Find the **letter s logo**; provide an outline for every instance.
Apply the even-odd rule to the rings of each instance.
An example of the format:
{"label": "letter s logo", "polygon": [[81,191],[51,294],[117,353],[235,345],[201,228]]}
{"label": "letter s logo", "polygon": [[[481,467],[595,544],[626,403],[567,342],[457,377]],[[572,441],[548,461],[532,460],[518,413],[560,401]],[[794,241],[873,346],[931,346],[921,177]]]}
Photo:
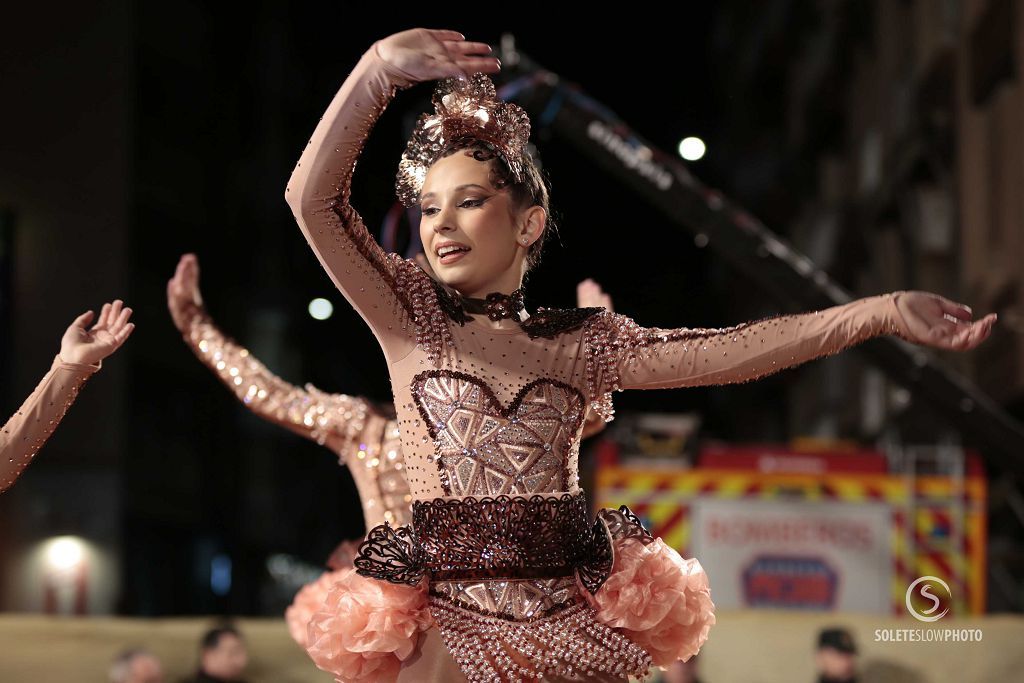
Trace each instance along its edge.
{"label": "letter s logo", "polygon": [[[923,576],[915,580],[908,588],[905,597],[906,607],[912,616],[923,622],[935,622],[945,616],[949,611],[948,607],[938,614],[934,614],[941,605],[941,599],[931,592],[933,583],[945,590],[946,601],[951,601],[951,592],[947,583],[940,578],[932,576]],[[925,584],[920,588],[920,595],[932,602],[931,608],[919,611],[914,605],[912,600],[916,587],[921,584]]]}

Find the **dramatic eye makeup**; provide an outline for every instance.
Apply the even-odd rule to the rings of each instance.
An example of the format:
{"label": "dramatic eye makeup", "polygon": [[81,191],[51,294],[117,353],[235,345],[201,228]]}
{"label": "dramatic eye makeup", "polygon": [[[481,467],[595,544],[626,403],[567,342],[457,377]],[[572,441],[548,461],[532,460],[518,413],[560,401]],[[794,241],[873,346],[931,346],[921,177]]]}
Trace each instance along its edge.
{"label": "dramatic eye makeup", "polygon": [[[459,208],[473,208],[481,206],[489,197],[485,197],[483,198],[468,198],[459,203]],[[433,212],[437,210],[436,207],[427,207],[425,208],[421,208],[422,215],[433,215]]]}

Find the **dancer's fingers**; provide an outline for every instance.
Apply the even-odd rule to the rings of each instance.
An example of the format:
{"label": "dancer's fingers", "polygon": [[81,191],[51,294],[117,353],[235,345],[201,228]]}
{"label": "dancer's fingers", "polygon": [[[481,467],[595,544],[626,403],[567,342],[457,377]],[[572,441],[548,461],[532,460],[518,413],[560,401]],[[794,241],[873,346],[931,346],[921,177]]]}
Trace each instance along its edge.
{"label": "dancer's fingers", "polygon": [[975,342],[980,325],[969,325],[955,334],[950,343],[950,347],[954,350],[962,351],[971,348]]}
{"label": "dancer's fingers", "polygon": [[128,323],[114,335],[115,343],[118,348],[130,335],[131,335],[135,328],[135,323]]}
{"label": "dancer's fingers", "polygon": [[983,323],[979,322],[970,326],[966,333],[963,343],[963,350],[967,350],[975,347],[983,341],[986,335],[987,323]]}
{"label": "dancer's fingers", "polygon": [[110,334],[115,335],[124,327],[124,323],[121,316],[117,317],[119,318],[112,319],[109,323],[105,328]]}
{"label": "dancer's fingers", "polygon": [[588,307],[594,305],[598,305],[598,301],[600,297],[600,288],[594,280],[588,278],[578,283],[577,288],[577,305],[580,307]]}
{"label": "dancer's fingers", "polygon": [[459,41],[445,42],[445,44],[449,51],[464,56],[483,54],[487,54],[493,51],[491,46],[486,43],[481,42]]}
{"label": "dancer's fingers", "polygon": [[101,309],[99,317],[96,323],[96,327],[103,327],[107,322],[109,316],[111,305],[110,303],[104,303]]}
{"label": "dancer's fingers", "polygon": [[966,305],[954,302],[942,296],[937,296],[938,301],[944,314],[949,314],[961,320],[970,321],[973,317],[972,310]]}
{"label": "dancer's fingers", "polygon": [[438,29],[427,29],[433,36],[439,40],[446,41],[465,41],[465,36],[460,32],[452,30]]}
{"label": "dancer's fingers", "polygon": [[500,61],[496,58],[459,58],[454,60],[457,66],[468,74],[479,72],[484,73],[496,73],[500,71],[501,67]]}
{"label": "dancer's fingers", "polygon": [[94,315],[94,311],[90,310],[76,317],[71,326],[85,329],[91,321]]}
{"label": "dancer's fingers", "polygon": [[181,289],[184,278],[186,267],[185,257],[182,257],[179,261],[176,267],[173,275],[168,282],[169,292],[174,291],[176,292]]}
{"label": "dancer's fingers", "polygon": [[200,273],[198,260],[194,254],[188,254],[186,257],[184,275],[185,283],[190,287],[197,287]]}
{"label": "dancer's fingers", "polygon": [[125,307],[119,314],[114,324],[116,329],[122,328],[128,321],[133,311],[130,307]]}
{"label": "dancer's fingers", "polygon": [[994,314],[991,314],[983,319],[983,324],[978,335],[978,342],[979,344],[987,338],[991,333],[997,318]]}
{"label": "dancer's fingers", "polygon": [[123,307],[123,301],[117,298],[112,304],[108,314],[107,324],[109,324],[115,320],[120,314]]}
{"label": "dancer's fingers", "polygon": [[956,350],[967,350],[975,348],[983,342],[988,336],[992,329],[993,319],[987,317],[969,325],[968,328],[958,335]]}

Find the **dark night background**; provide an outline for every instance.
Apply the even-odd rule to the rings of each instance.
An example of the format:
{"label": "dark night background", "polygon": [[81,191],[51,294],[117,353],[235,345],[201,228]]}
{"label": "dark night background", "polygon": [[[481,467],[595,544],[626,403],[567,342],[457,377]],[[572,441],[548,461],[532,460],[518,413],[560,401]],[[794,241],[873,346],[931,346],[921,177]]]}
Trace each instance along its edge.
{"label": "dark night background", "polygon": [[[115,611],[126,614],[279,614],[281,606],[263,594],[267,555],[284,552],[317,566],[340,539],[360,535],[363,525],[355,487],[329,451],[249,415],[183,345],[165,308],[165,286],[182,252],[198,253],[206,306],[220,326],[288,381],[389,401],[386,366],[373,338],[335,290],[300,233],[283,198],[286,179],[322,112],[354,64],[375,39],[413,27],[451,28],[497,47],[504,32],[513,35],[520,50],[606,105],[651,142],[669,152],[688,134],[704,138],[709,154],[690,168],[706,183],[731,195],[779,233],[787,236],[799,215],[802,196],[818,188],[813,156],[842,138],[842,99],[833,91],[850,65],[834,59],[795,145],[787,93],[788,68],[825,21],[816,2],[696,2],[582,15],[519,5],[410,11],[390,5],[258,1],[243,5],[191,2],[27,5],[7,10],[0,34],[0,206],[13,220],[13,258],[7,257],[0,408],[10,415],[56,354],[60,333],[76,313],[119,296],[135,309],[136,333],[91,382],[43,454],[0,504],[0,553],[11,552],[31,539],[60,532],[87,535],[117,549],[122,575]],[[561,228],[527,287],[527,306],[571,306],[577,281],[593,276],[613,295],[617,309],[647,326],[723,326],[779,312],[779,305],[613,178],[582,161],[573,147],[535,128]],[[803,368],[755,383],[725,388],[619,394],[617,411],[698,411],[705,417],[702,436],[732,441],[783,441],[801,432],[783,399]],[[409,117],[426,109],[432,85],[422,84],[399,94],[379,123],[357,167],[353,202],[372,229],[394,207],[394,177]],[[859,42],[872,24],[871,3],[851,3],[843,16],[842,40]],[[212,594],[206,577],[211,558],[225,552],[233,562],[233,587],[225,597]],[[850,289],[865,251],[854,237],[832,274]],[[336,304],[328,321],[311,320],[306,304],[320,295]]]}

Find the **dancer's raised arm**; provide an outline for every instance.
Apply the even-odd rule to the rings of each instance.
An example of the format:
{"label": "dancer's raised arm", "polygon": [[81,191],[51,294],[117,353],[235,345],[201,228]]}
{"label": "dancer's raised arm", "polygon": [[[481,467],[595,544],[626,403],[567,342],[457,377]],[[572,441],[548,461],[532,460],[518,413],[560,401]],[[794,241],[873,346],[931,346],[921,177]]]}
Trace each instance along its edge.
{"label": "dancer's raised arm", "polygon": [[60,353],[55,357],[50,369],[20,408],[0,430],[0,493],[10,487],[54,431],[86,382],[101,366],[101,361],[117,350],[132,333],[135,324],[129,322],[132,310],[122,307],[122,302],[118,300],[103,306],[98,320],[90,327],[95,314],[90,310],[74,320],[62,337]]}
{"label": "dancer's raised arm", "polygon": [[350,201],[352,173],[373,125],[397,91],[420,81],[467,74],[476,71],[497,71],[497,59],[471,56],[490,49],[484,44],[468,42],[458,31],[413,29],[376,41],[362,56],[328,107],[293,172],[286,191],[287,200],[303,232],[320,261],[342,293],[369,324],[390,362],[405,356],[414,346],[412,288],[424,285],[425,280],[413,277],[412,266],[395,255],[385,253],[371,236]]}
{"label": "dancer's raised arm", "polygon": [[185,254],[180,260],[174,276],[167,284],[168,307],[175,325],[182,334],[184,340],[202,363],[207,366],[246,407],[259,417],[329,447],[337,453],[346,453],[351,441],[361,437],[366,417],[379,413],[372,404],[358,397],[325,393],[308,384],[303,388],[287,382],[270,371],[244,347],[223,333],[213,321],[204,306],[199,285],[199,260],[192,254]]}

